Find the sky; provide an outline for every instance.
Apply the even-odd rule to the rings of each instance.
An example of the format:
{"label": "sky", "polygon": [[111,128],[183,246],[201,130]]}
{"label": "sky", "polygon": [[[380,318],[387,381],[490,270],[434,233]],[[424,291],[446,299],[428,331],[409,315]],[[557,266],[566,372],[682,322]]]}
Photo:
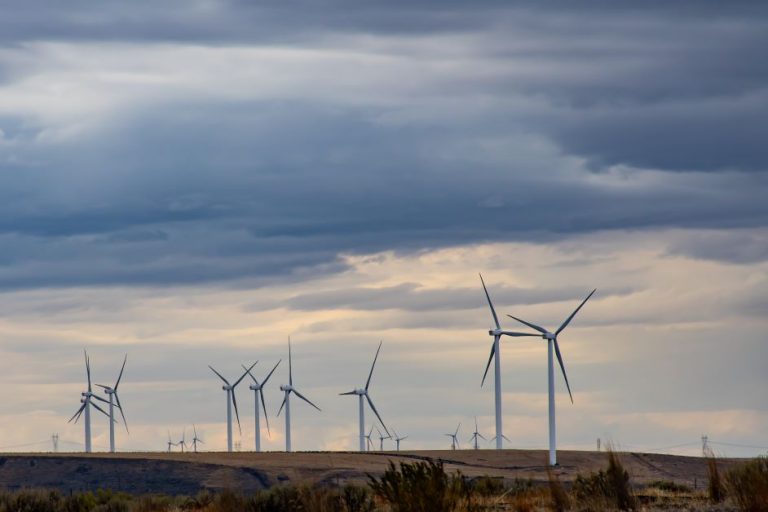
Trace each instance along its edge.
{"label": "sky", "polygon": [[[195,425],[208,450],[225,449],[225,395],[208,365],[233,378],[255,360],[258,377],[282,359],[266,393],[270,430],[263,447],[280,450],[285,442],[278,385],[286,382],[287,337],[293,341],[294,384],[323,411],[296,402],[292,409],[294,449],[306,450],[354,449],[357,445],[357,403],[337,394],[363,385],[379,340],[383,344],[370,392],[388,427],[408,437],[402,448],[446,448],[459,421],[464,447],[477,420],[481,434],[493,436],[493,386],[480,384],[492,338],[487,335],[492,322],[477,274],[482,272],[506,328],[524,330],[508,313],[555,329],[594,287],[598,290],[559,339],[575,400],[571,405],[563,379],[557,374],[558,440],[561,448],[592,449],[598,437],[623,449],[699,454],[705,433],[721,455],[745,456],[768,452],[768,339],[768,144],[768,5],[762,2],[453,2],[251,2],[215,0],[113,2],[1,1],[0,43],[0,451],[50,450],[50,435],[59,433],[63,450],[82,450],[82,424],[68,424],[85,385],[83,350],[88,349],[96,383],[113,383],[125,353],[128,360],[120,392],[131,432],[117,431],[120,450],[160,450]],[[501,351],[505,435],[514,448],[546,448],[546,345],[537,338],[503,339]],[[242,385],[237,392],[244,450],[253,448],[253,394]],[[94,417],[94,447],[103,451],[109,442],[106,418]]]}

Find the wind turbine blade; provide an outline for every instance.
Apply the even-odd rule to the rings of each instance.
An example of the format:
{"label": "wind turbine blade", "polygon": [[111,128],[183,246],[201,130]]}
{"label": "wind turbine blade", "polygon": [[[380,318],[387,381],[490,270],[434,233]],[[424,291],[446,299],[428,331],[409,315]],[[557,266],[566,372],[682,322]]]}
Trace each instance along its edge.
{"label": "wind turbine blade", "polygon": [[125,426],[127,432],[129,432],[127,421],[125,417],[123,409],[120,402],[118,394],[115,392],[114,394],[116,401],[117,406],[119,410]]}
{"label": "wind turbine blade", "polygon": [[380,351],[383,342],[381,340],[374,359],[374,360],[372,364],[366,384],[365,389],[367,391],[369,387],[373,371]]}
{"label": "wind turbine blade", "polygon": [[292,362],[291,345],[290,336],[289,338],[289,385],[292,386]]}
{"label": "wind turbine blade", "polygon": [[294,389],[293,391],[298,397],[306,402],[311,405],[319,411],[321,411],[322,410],[305,397],[298,392],[298,391]]}
{"label": "wind turbine blade", "polygon": [[281,361],[281,358],[275,365],[273,368],[265,378],[262,383],[262,385],[263,387],[272,375]]}
{"label": "wind turbine blade", "polygon": [[539,335],[538,334],[530,333],[523,333],[511,331],[502,331],[502,333],[501,334],[512,337],[539,337]]}
{"label": "wind turbine blade", "polygon": [[271,439],[271,434],[269,424],[267,412],[263,390],[263,387],[258,390],[258,393],[260,393],[262,406],[264,414],[266,424],[268,431],[268,435]]}
{"label": "wind turbine blade", "polygon": [[109,389],[109,386],[104,385],[96,383],[94,383],[95,386],[105,389]]}
{"label": "wind turbine blade", "polygon": [[103,398],[96,395],[92,395],[92,398],[102,402],[105,403],[109,403],[109,401]]}
{"label": "wind turbine blade", "polygon": [[477,418],[476,416],[474,417],[475,423],[475,433],[477,433],[478,429]]}
{"label": "wind turbine blade", "polygon": [[545,334],[548,332],[542,327],[537,325],[526,321],[516,317],[512,315],[506,315],[508,316],[523,324],[536,330],[543,334]]}
{"label": "wind turbine blade", "polygon": [[340,396],[349,395],[355,395],[356,393],[356,391],[355,390],[351,391],[342,393],[339,393]]}
{"label": "wind turbine blade", "polygon": [[117,380],[113,389],[117,391],[119,385],[122,377],[127,360],[127,353],[124,358],[124,362],[123,363]]}
{"label": "wind turbine blade", "polygon": [[194,438],[197,439],[196,427],[194,423],[193,424],[193,430]]}
{"label": "wind turbine blade", "polygon": [[234,408],[238,425],[238,429],[239,429],[241,435],[242,435],[242,431],[241,426],[239,419],[239,414],[236,399],[235,389],[233,388],[231,391],[231,395]]}
{"label": "wind turbine blade", "polygon": [[555,333],[556,336],[567,327],[567,326],[578,312],[589,299],[597,291],[594,288],[589,294],[582,302],[574,311],[563,323],[558,329]]}
{"label": "wind turbine blade", "polygon": [[106,417],[110,418],[109,414],[105,411],[99,406],[96,403],[90,402],[90,406],[91,405],[96,409],[106,416]]}
{"label": "wind turbine blade", "polygon": [[80,415],[83,411],[86,405],[84,402],[79,409],[76,412],[68,421],[68,423],[72,422],[74,419],[76,424],[78,419],[79,420]]}
{"label": "wind turbine blade", "polygon": [[492,345],[489,358],[485,370],[481,383],[481,387],[483,387],[490,365],[494,357],[495,353],[496,341],[499,337],[498,336],[494,336],[494,342]]}
{"label": "wind turbine blade", "polygon": [[483,435],[478,432],[477,435],[479,437],[484,440],[486,440],[486,439]]}
{"label": "wind turbine blade", "polygon": [[84,352],[86,367],[87,374],[88,388],[88,392],[92,391],[90,366],[89,359],[89,358],[84,348]]}
{"label": "wind turbine blade", "polygon": [[461,425],[461,423],[459,423],[455,432],[454,436],[457,436]]}
{"label": "wind turbine blade", "polygon": [[554,340],[554,345],[557,358],[562,371],[569,394],[572,403],[573,403],[573,399],[566,372],[565,370],[563,361],[557,340],[557,339]]}
{"label": "wind turbine blade", "polygon": [[506,436],[502,434],[501,438],[505,440],[509,443],[511,443],[511,441]]}
{"label": "wind turbine blade", "polygon": [[490,308],[494,319],[495,324],[497,329],[500,329],[500,325],[498,317],[494,307],[481,274],[479,274],[484,291]]}
{"label": "wind turbine blade", "polygon": [[[245,377],[245,376],[249,374],[251,369],[259,362],[257,361],[254,363],[248,368],[246,370],[237,381],[233,384],[233,388],[237,386]],[[234,388],[233,391],[234,393]]]}
{"label": "wind turbine blade", "polygon": [[380,415],[373,403],[373,402],[368,394],[366,392],[365,396],[371,408],[379,420],[387,435],[391,435],[387,428]]}
{"label": "wind turbine blade", "polygon": [[287,397],[284,397],[284,399],[276,416],[278,416],[279,417],[283,408],[285,405]]}
{"label": "wind turbine blade", "polygon": [[250,376],[254,383],[258,385],[258,381],[253,375],[250,371],[245,365],[241,365],[242,367],[246,372],[246,374]]}
{"label": "wind turbine blade", "polygon": [[228,386],[230,386],[230,383],[217,371],[211,366],[209,365],[208,367]]}

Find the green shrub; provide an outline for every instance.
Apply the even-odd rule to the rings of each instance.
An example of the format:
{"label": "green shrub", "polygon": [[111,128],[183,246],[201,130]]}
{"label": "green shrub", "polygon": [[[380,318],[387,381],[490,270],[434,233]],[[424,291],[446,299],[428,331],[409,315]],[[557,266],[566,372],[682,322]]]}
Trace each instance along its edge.
{"label": "green shrub", "polygon": [[364,487],[352,485],[347,485],[342,489],[341,496],[341,501],[343,504],[346,512],[372,512],[375,508],[375,504],[371,495],[368,489]]}
{"label": "green shrub", "polygon": [[629,474],[624,468],[617,454],[612,450],[608,450],[608,466],[605,471],[601,470],[597,473],[592,473],[586,476],[578,475],[574,481],[572,491],[579,501],[588,502],[592,501],[596,498],[604,498],[613,502],[619,510],[635,510],[637,505],[629,483]]}
{"label": "green shrub", "polygon": [[548,467],[547,470],[551,502],[551,509],[555,512],[563,512],[570,508],[570,499],[557,475]]}
{"label": "green shrub", "polygon": [[725,478],[729,493],[737,504],[740,510],[746,512],[768,512],[768,458],[760,457],[751,461],[735,467],[728,471]]}
{"label": "green shrub", "polygon": [[666,480],[659,480],[650,483],[646,486],[649,488],[653,488],[664,491],[676,493],[691,493],[692,489],[688,486],[681,484],[676,483],[672,481]]}

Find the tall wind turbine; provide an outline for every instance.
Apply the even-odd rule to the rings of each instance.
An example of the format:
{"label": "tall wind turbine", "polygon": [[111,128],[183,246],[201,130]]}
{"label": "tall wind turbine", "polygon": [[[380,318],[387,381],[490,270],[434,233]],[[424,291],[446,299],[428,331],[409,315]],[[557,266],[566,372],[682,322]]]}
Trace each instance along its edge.
{"label": "tall wind turbine", "polygon": [[367,450],[365,451],[372,451],[373,443],[372,439],[371,438],[374,426],[371,426],[370,430],[367,435],[363,436],[366,441]]}
{"label": "tall wind turbine", "polygon": [[392,436],[388,434],[386,436],[376,427],[377,431],[379,435],[380,447],[380,451],[384,451],[384,440],[393,438],[392,437]]}
{"label": "tall wind turbine", "polygon": [[400,451],[400,442],[406,439],[407,439],[408,436],[400,436],[393,430],[395,437],[396,447],[396,451]]}
{"label": "tall wind turbine", "polygon": [[451,437],[452,441],[452,450],[455,450],[459,448],[458,434],[460,427],[461,423],[459,423],[456,430],[453,434],[449,433],[444,435]]}
{"label": "tall wind turbine", "polygon": [[509,315],[512,318],[539,332],[541,337],[547,341],[548,345],[548,398],[549,420],[549,462],[552,466],[557,465],[556,450],[555,398],[554,391],[554,374],[553,351],[556,355],[568,390],[571,401],[573,404],[573,399],[572,395],[560,350],[557,337],[569,324],[574,317],[589,299],[596,291],[595,288],[559,327],[554,333],[550,332],[542,327],[513,316]]}
{"label": "tall wind turbine", "polygon": [[502,400],[500,368],[500,359],[499,342],[502,335],[513,337],[537,336],[533,334],[505,331],[501,329],[498,317],[484,282],[481,274],[480,277],[481,281],[494,321],[495,327],[488,331],[489,335],[494,338],[489,357],[481,384],[482,388],[491,363],[494,360],[495,412],[496,444],[496,449],[502,449],[502,439],[503,435],[502,422]]}
{"label": "tall wind turbine", "polygon": [[249,370],[247,372],[254,382],[248,388],[254,391],[255,403],[255,451],[260,453],[260,421],[259,402],[261,401],[267,428],[269,434],[270,432],[264,396],[263,392],[263,388],[281,361],[280,359],[273,368],[260,384]]}
{"label": "tall wind turbine", "polygon": [[181,447],[181,452],[184,453],[186,446],[187,448],[186,437],[186,428],[184,428],[183,431],[183,435],[181,440],[177,443],[176,444]]}
{"label": "tall wind turbine", "polygon": [[197,443],[204,444],[203,440],[198,437],[196,430],[196,427],[193,423],[193,429],[194,435],[192,440],[192,444],[194,453],[197,453]]}
{"label": "tall wind turbine", "polygon": [[84,350],[85,364],[86,362],[87,384],[88,384],[87,391],[81,393],[81,397],[80,401],[82,405],[80,407],[73,416],[69,419],[68,423],[73,421],[77,422],[83,413],[85,417],[84,422],[85,452],[89,454],[92,450],[91,435],[91,424],[90,407],[92,406],[105,415],[105,416],[110,417],[102,408],[92,401],[94,399],[108,404],[106,400],[96,395],[92,391],[92,387],[90,367],[89,357]]}
{"label": "tall wind turbine", "polygon": [[474,444],[474,449],[477,450],[479,449],[478,442],[478,438],[480,438],[484,440],[486,440],[486,439],[483,435],[479,433],[478,428],[477,422],[477,418],[475,416],[475,430],[472,435],[470,439]]}
{"label": "tall wind turbine", "polygon": [[116,421],[114,417],[114,411],[115,401],[121,415],[127,432],[128,432],[127,420],[126,419],[117,392],[124,370],[127,359],[127,354],[126,354],[119,374],[114,386],[112,387],[100,384],[96,384],[96,386],[101,387],[108,396],[109,400],[110,435],[110,452],[115,453],[115,427]]}
{"label": "tall wind turbine", "polygon": [[246,370],[233,385],[211,366],[208,367],[224,382],[222,388],[227,394],[227,444],[228,452],[233,452],[232,414],[232,407],[234,404],[235,413],[237,420],[239,430],[240,428],[239,415],[237,407],[235,391],[236,386],[240,383],[256,363]]}
{"label": "tall wind turbine", "polygon": [[172,442],[171,438],[170,431],[168,431],[168,435],[167,448],[168,453],[170,453],[172,450],[172,446],[174,446],[177,444],[173,442]]}
{"label": "tall wind turbine", "polygon": [[280,388],[284,393],[284,399],[279,410],[277,415],[279,416],[285,406],[286,415],[285,416],[285,434],[286,452],[291,452],[291,435],[290,412],[290,394],[293,393],[298,397],[319,411],[321,409],[318,407],[308,399],[301,394],[297,389],[293,387],[292,372],[292,359],[290,337],[289,339],[289,385],[281,385]]}
{"label": "tall wind turbine", "polygon": [[382,344],[382,342],[380,342],[373,361],[365,387],[352,390],[344,393],[340,393],[340,395],[357,395],[359,403],[359,451],[366,451],[365,434],[364,407],[364,398],[366,399],[369,405],[377,417],[388,436],[390,435],[388,430],[368,393],[372,375]]}

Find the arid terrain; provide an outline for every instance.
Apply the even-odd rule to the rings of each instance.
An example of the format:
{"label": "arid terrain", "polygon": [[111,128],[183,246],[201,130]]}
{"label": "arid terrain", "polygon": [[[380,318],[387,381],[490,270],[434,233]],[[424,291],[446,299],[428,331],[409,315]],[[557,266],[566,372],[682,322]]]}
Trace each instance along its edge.
{"label": "arid terrain", "polygon": [[[542,450],[461,450],[457,451],[423,451],[355,453],[351,452],[249,453],[182,453],[58,454],[0,454],[0,488],[11,490],[30,487],[57,489],[63,492],[90,490],[101,487],[133,493],[192,494],[204,489],[235,489],[246,492],[268,488],[281,483],[334,485],[366,480],[368,474],[380,475],[390,461],[442,460],[447,470],[459,470],[467,476],[492,476],[511,481],[517,478],[547,481],[546,452]],[[655,454],[621,453],[621,459],[636,486],[659,480],[671,481],[700,489],[707,483],[706,463],[702,458]],[[562,450],[559,454],[560,465],[555,472],[566,486],[579,474],[598,470],[606,466],[606,453]],[[724,470],[739,460],[723,458],[720,462]]]}

